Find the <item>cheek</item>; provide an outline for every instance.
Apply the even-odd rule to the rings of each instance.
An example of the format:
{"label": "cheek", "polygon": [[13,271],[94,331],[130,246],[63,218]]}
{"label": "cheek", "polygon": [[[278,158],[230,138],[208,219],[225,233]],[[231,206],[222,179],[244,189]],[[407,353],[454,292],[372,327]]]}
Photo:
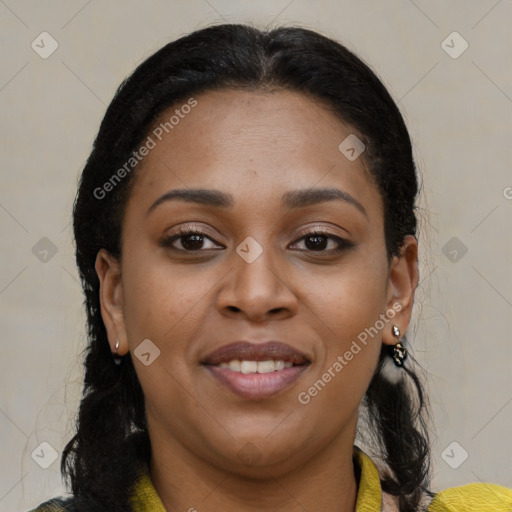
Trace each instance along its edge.
{"label": "cheek", "polygon": [[316,390],[304,390],[311,398],[315,397],[317,404],[323,403],[323,407],[335,400],[342,400],[351,409],[356,407],[362,398],[373,375],[381,349],[382,329],[383,324],[382,315],[385,311],[386,301],[387,268],[384,260],[370,258],[366,261],[361,260],[358,264],[348,265],[334,276],[318,281],[314,289],[310,287],[307,300],[322,341],[321,349],[318,354],[318,367],[307,384],[315,386]]}
{"label": "cheek", "polygon": [[190,325],[197,325],[198,316],[209,289],[208,283],[203,280],[197,278],[197,273],[191,273],[192,267],[188,267],[183,270],[177,267],[172,267],[168,260],[163,255],[154,253],[145,255],[143,253],[126,258],[126,269],[123,278],[125,320],[130,341],[134,341],[138,338],[152,338],[160,346],[169,346],[169,340],[177,340],[183,336],[183,330],[187,331]]}
{"label": "cheek", "polygon": [[[178,272],[161,256],[146,254],[135,255],[135,251],[123,261],[125,266],[123,278],[125,324],[130,350],[138,379],[144,391],[146,405],[150,414],[164,418],[170,404],[182,411],[184,416],[196,414],[199,406],[192,395],[183,391],[191,388],[186,356],[188,340],[193,339],[203,320],[201,306],[208,291],[207,283],[192,282],[185,272]],[[143,358],[139,358],[143,340],[150,340],[153,345],[146,343],[150,363],[146,365]],[[178,425],[181,420],[176,419]]]}
{"label": "cheek", "polygon": [[368,258],[366,261],[358,256],[339,269],[334,273],[321,277],[312,275],[310,285],[305,287],[303,300],[308,304],[330,330],[332,334],[343,336],[337,336],[340,342],[347,341],[347,337],[354,336],[366,328],[374,324],[384,310],[386,303],[387,281],[387,266],[381,259]]}

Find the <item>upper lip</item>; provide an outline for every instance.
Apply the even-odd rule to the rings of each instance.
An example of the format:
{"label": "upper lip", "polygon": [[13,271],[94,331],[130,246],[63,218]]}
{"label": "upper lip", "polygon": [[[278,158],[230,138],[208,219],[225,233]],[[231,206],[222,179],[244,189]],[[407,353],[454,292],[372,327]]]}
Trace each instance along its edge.
{"label": "upper lip", "polygon": [[310,361],[305,354],[285,343],[278,341],[272,341],[253,343],[246,341],[237,341],[225,345],[211,352],[201,361],[203,364],[214,365],[233,360],[261,361],[270,360],[282,360],[286,362],[291,362],[295,364],[300,364],[309,363]]}

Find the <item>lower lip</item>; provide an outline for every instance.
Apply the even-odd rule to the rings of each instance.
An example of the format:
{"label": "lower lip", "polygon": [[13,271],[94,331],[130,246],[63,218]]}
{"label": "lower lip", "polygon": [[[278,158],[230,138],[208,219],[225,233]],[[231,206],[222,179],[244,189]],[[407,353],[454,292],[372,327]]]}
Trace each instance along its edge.
{"label": "lower lip", "polygon": [[218,381],[224,385],[237,395],[247,399],[263,399],[273,396],[292,385],[296,381],[297,381],[309,365],[305,364],[291,367],[276,371],[265,373],[254,373],[244,374],[240,372],[233,371],[228,368],[210,365],[204,365]]}

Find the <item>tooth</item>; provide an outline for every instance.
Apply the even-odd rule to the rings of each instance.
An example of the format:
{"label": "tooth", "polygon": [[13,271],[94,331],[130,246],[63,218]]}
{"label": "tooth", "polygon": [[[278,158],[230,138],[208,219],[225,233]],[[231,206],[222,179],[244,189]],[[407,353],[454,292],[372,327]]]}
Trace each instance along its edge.
{"label": "tooth", "polygon": [[230,370],[240,372],[241,370],[241,362],[238,360],[233,360],[228,363],[228,365]]}
{"label": "tooth", "polygon": [[249,373],[253,373],[257,372],[257,368],[258,364],[256,361],[241,361],[240,366],[240,371],[245,374]]}
{"label": "tooth", "polygon": [[285,362],[281,360],[249,361],[249,360],[242,361],[238,360],[232,360],[228,362],[221,362],[218,366],[222,368],[228,368],[233,371],[246,374],[251,373],[268,373],[280,370],[294,366],[292,362]]}
{"label": "tooth", "polygon": [[275,368],[276,370],[280,370],[284,369],[285,365],[284,361],[280,360],[276,361],[275,362]]}
{"label": "tooth", "polygon": [[265,361],[259,361],[257,365],[257,372],[260,373],[266,373],[273,372],[275,369],[275,364],[273,360],[269,360]]}

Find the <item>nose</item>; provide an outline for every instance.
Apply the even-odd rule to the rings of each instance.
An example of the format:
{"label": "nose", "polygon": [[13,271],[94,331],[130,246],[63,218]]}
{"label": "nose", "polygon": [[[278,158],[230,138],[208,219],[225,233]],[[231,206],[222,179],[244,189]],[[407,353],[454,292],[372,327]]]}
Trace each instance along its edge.
{"label": "nose", "polygon": [[225,278],[223,286],[217,297],[217,305],[221,314],[234,318],[242,317],[253,322],[264,322],[269,320],[282,319],[294,316],[297,312],[298,306],[298,299],[288,284],[290,278],[283,269],[283,264],[279,265],[272,261],[270,250],[264,250],[254,261],[248,262],[238,254],[234,254],[234,264]]}

